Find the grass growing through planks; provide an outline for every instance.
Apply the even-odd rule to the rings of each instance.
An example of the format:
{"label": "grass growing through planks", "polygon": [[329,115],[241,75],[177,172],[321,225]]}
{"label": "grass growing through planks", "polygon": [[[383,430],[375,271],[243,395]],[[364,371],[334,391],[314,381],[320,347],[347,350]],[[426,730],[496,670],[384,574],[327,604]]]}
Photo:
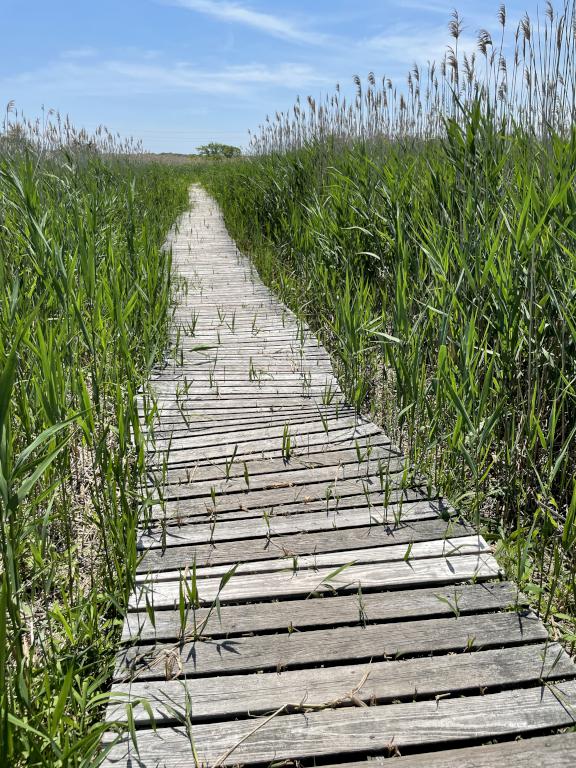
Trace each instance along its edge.
{"label": "grass growing through planks", "polygon": [[172,222],[187,205],[187,179],[167,168],[126,158],[127,145],[114,145],[110,137],[89,137],[58,122],[41,135],[32,126],[10,121],[8,111],[0,144],[0,753],[5,766],[69,766],[90,764],[98,749],[107,683],[136,564],[135,532],[144,468],[144,443],[138,421],[136,392],[154,361],[162,355],[171,300],[170,255],[159,249]]}
{"label": "grass growing through planks", "polygon": [[573,648],[576,641],[576,483],[576,128],[575,5],[571,1],[556,10],[549,5],[538,25],[525,16],[510,37],[504,6],[499,11],[497,32],[480,31],[476,52],[458,50],[463,21],[454,13],[450,24],[451,44],[443,63],[411,71],[404,95],[386,78],[378,82],[371,72],[366,86],[356,77],[354,96],[348,98],[339,88],[319,105],[312,98],[266,123],[253,140],[254,157],[248,161],[195,168],[197,174],[220,202],[233,237],[252,252],[261,276],[293,309],[306,317],[333,353],[338,376],[349,401],[359,409],[370,408],[408,455],[408,460],[466,512],[498,546],[499,554],[546,619],[560,623],[559,633]]}

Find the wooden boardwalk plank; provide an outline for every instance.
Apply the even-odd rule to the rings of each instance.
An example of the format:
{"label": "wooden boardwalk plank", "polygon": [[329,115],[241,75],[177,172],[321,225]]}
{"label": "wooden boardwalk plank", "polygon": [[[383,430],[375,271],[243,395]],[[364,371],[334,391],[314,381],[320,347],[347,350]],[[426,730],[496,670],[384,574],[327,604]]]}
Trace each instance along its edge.
{"label": "wooden boardwalk plank", "polygon": [[[255,440],[266,441],[276,439],[282,440],[286,424],[278,424],[273,426],[259,427],[248,427],[244,429],[230,432],[213,429],[207,434],[168,438],[167,441],[157,440],[156,444],[157,450],[163,450],[163,442],[169,443],[172,451],[199,448],[221,444],[224,439],[227,445],[241,445]],[[303,438],[304,435],[313,435],[320,434],[326,441],[330,442],[333,432],[338,434],[348,427],[352,436],[356,430],[367,425],[353,416],[336,419],[327,419],[324,424],[319,418],[312,421],[296,424],[290,429],[290,435],[297,445],[298,438]]]}
{"label": "wooden boardwalk plank", "polygon": [[[125,648],[119,655],[116,678],[128,678],[135,675],[137,679],[166,679],[167,664],[172,675],[204,676],[230,673],[289,669],[320,664],[357,663],[429,653],[461,652],[465,650],[491,648],[545,640],[547,636],[546,630],[532,613],[518,614],[514,612],[462,616],[449,618],[393,622],[382,624],[362,624],[361,603],[358,603],[355,625],[336,628],[232,638]],[[290,604],[286,602],[286,629],[291,627]]]}
{"label": "wooden boardwalk plank", "polygon": [[[210,444],[198,448],[183,447],[171,449],[167,460],[168,466],[192,462],[199,459],[229,459],[235,454],[238,460],[248,455],[253,454],[265,456],[280,456],[284,454],[282,429],[275,438],[261,438],[245,433],[243,437],[228,434],[222,437],[219,441],[214,438],[209,438]],[[332,443],[354,444],[357,439],[381,433],[378,427],[366,424],[333,430],[328,436],[320,424],[317,432],[293,435],[292,450],[302,455],[309,446],[322,447]],[[152,454],[149,461],[153,464],[155,460],[164,463],[161,455],[157,460]],[[157,453],[162,454],[159,449]]]}
{"label": "wooden boardwalk plank", "polygon": [[384,547],[450,537],[454,538],[471,534],[473,529],[458,522],[446,522],[440,519],[432,519],[402,525],[395,529],[382,526],[363,526],[351,529],[332,529],[315,533],[297,533],[291,535],[264,537],[206,544],[147,550],[137,568],[137,573],[142,573],[174,569],[195,561],[198,566],[221,565],[257,560],[309,555],[347,549],[351,550],[358,549],[371,545]]}
{"label": "wooden boardwalk plank", "polygon": [[[576,716],[563,702],[576,696],[576,681],[527,689],[520,689],[493,694],[361,708],[354,707],[275,717],[263,725],[266,719],[195,725],[193,731],[194,746],[199,763],[210,767],[219,762],[223,765],[255,765],[269,762],[271,756],[274,761],[303,759],[315,756],[382,752],[390,754],[395,748],[402,749],[537,732],[543,729],[573,726],[576,722]],[[189,735],[182,726],[143,731],[138,734],[139,756],[127,737],[110,751],[109,765],[116,764],[138,766],[156,766],[158,761],[167,768],[182,768],[195,765]]]}
{"label": "wooden boardwalk plank", "polygon": [[359,481],[363,489],[376,490],[393,482],[393,476],[403,472],[405,467],[403,460],[396,457],[388,457],[381,465],[380,473],[375,461],[373,465],[353,463],[331,466],[296,469],[251,475],[248,467],[242,472],[242,466],[237,468],[236,477],[223,478],[224,472],[220,471],[220,477],[202,481],[196,477],[196,473],[190,472],[190,478],[174,487],[163,490],[163,499],[168,499],[204,497],[215,495],[220,499],[227,494],[252,492],[260,490],[270,491],[282,488],[294,488],[321,483],[337,486],[342,481]]}
{"label": "wooden boardwalk plank", "polygon": [[[446,538],[384,546],[379,545],[354,549],[335,550],[328,553],[316,553],[298,556],[294,553],[277,551],[274,559],[243,561],[242,557],[237,558],[234,578],[246,574],[270,574],[282,571],[298,572],[311,571],[318,573],[319,569],[339,567],[351,563],[356,564],[383,563],[403,560],[409,563],[421,558],[453,557],[466,554],[486,553],[490,551],[485,541],[477,535],[471,535],[458,538]],[[159,572],[139,573],[136,577],[137,583],[156,583],[160,581],[178,581],[183,573],[185,561],[181,561],[180,569]],[[197,564],[195,572],[197,579],[219,578],[229,571],[230,565],[212,565],[204,566]]]}
{"label": "wooden boardwalk plank", "polygon": [[[312,477],[315,482],[306,482],[304,477],[301,483],[291,483],[279,477],[275,483],[269,481],[263,489],[253,488],[251,482],[239,492],[217,492],[216,484],[212,485],[213,493],[208,489],[200,498],[191,497],[187,494],[168,500],[158,512],[160,519],[168,516],[189,517],[200,514],[205,517],[207,509],[218,514],[236,510],[248,502],[252,509],[276,507],[301,502],[306,499],[310,501],[335,497],[342,498],[348,496],[369,494],[375,504],[381,503],[385,495],[381,488],[378,476],[359,475],[355,478],[341,478],[335,477],[319,480]],[[384,483],[389,491],[407,487],[400,472],[395,472],[385,479]]]}
{"label": "wooden boardwalk plank", "polygon": [[[308,532],[348,527],[380,526],[394,528],[404,523],[419,520],[437,519],[439,515],[439,504],[429,500],[405,501],[400,509],[400,504],[391,504],[385,509],[367,505],[364,496],[354,496],[337,503],[328,504],[320,502],[274,508],[255,509],[252,513],[247,507],[236,513],[229,513],[224,517],[207,513],[193,525],[183,519],[180,524],[167,527],[164,533],[161,528],[148,529],[140,535],[138,545],[142,550],[152,547],[179,546],[186,544],[249,538],[256,536],[268,537],[304,531]],[[211,518],[211,522],[204,521]]]}
{"label": "wooden boardwalk plank", "polygon": [[286,631],[290,627],[298,631],[356,624],[360,627],[362,618],[366,623],[446,617],[511,609],[517,604],[521,609],[525,600],[510,583],[506,582],[484,583],[427,587],[411,590],[362,594],[362,617],[357,595],[330,595],[310,599],[221,606],[220,615],[208,608],[189,610],[183,631],[179,611],[165,610],[155,612],[154,625],[146,611],[128,613],[124,627],[123,641],[150,642],[173,641],[193,636],[194,628],[202,627],[208,637],[226,637],[254,633],[259,634]]}
{"label": "wooden boardwalk plank", "polygon": [[[496,744],[490,744],[471,747],[403,757],[394,760],[393,768],[493,768],[504,765],[508,768],[571,768],[575,765],[576,745],[576,733],[564,733],[555,735],[535,737]],[[327,766],[325,768],[379,768],[385,764],[383,758],[373,760]]]}
{"label": "wooden boardwalk plank", "polygon": [[[504,687],[534,685],[544,680],[559,680],[576,676],[576,668],[559,644],[539,644],[456,655],[371,663],[249,675],[236,675],[185,681],[171,680],[116,684],[111,691],[119,700],[119,704],[106,713],[109,721],[126,719],[125,702],[150,701],[155,724],[182,722],[186,696],[190,696],[193,703],[192,718],[198,720],[244,717],[272,712],[288,704],[291,709],[357,705],[357,700],[372,704],[390,702],[396,699],[412,700],[441,695],[461,695],[465,692],[487,694]],[[137,725],[150,725],[150,711],[139,703],[132,712]],[[174,710],[181,714],[179,721]]]}
{"label": "wooden boardwalk plank", "polygon": [[[228,469],[220,464],[197,465],[193,463],[181,469],[168,469],[164,478],[160,472],[156,472],[156,476],[168,486],[176,484],[185,484],[194,479],[203,480],[224,480],[227,470],[231,479],[242,477],[247,473],[250,478],[255,478],[260,474],[273,473],[284,476],[284,473],[302,469],[329,468],[336,470],[340,467],[359,465],[368,472],[377,470],[379,463],[386,469],[388,463],[397,460],[400,456],[387,444],[374,438],[369,447],[360,445],[346,448],[337,448],[330,446],[326,449],[312,451],[304,456],[294,455],[289,458],[263,459],[255,458],[240,462],[230,462]],[[150,472],[151,479],[155,476],[155,472]]]}
{"label": "wooden boardwalk plank", "polygon": [[[238,602],[293,597],[304,597],[311,594],[338,591],[346,592],[378,588],[382,589],[405,588],[434,583],[442,584],[453,583],[468,579],[477,581],[498,577],[501,571],[492,556],[475,554],[456,556],[354,565],[352,560],[342,569],[325,567],[316,569],[291,570],[266,574],[264,579],[261,574],[254,574],[235,576],[221,589],[221,578],[203,578],[199,586],[198,600],[203,604],[211,603],[218,597],[221,602]],[[179,603],[181,590],[192,584],[189,570],[187,575],[176,581],[147,584],[137,584],[129,603],[129,609],[143,608],[147,603],[157,608],[174,607]]]}

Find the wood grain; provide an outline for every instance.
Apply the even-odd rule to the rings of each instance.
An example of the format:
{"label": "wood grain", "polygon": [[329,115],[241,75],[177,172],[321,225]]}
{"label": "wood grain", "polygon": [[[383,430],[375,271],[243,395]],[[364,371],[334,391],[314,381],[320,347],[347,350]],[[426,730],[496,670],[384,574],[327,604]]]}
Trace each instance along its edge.
{"label": "wood grain", "polygon": [[[394,760],[394,768],[457,768],[497,768],[504,765],[508,768],[573,768],[576,751],[576,733],[564,733],[549,736],[525,738],[499,744],[487,744],[478,746],[403,757]],[[384,757],[376,758],[368,763],[365,761],[328,766],[325,768],[378,768],[385,765]]]}
{"label": "wood grain", "polygon": [[[224,723],[197,724],[193,729],[194,744],[198,760],[205,765],[213,765],[231,750],[223,765],[252,765],[275,760],[303,759],[315,756],[383,752],[389,754],[398,749],[411,748],[536,732],[542,729],[573,726],[576,719],[562,701],[576,696],[576,681],[552,686],[541,686],[486,695],[360,708],[354,707],[275,717],[258,730],[259,720],[231,721]],[[147,730],[138,733],[139,758],[128,737],[110,751],[107,765],[156,766],[158,761],[167,768],[182,768],[195,765],[186,730],[181,727],[168,727],[155,731]]]}
{"label": "wood grain", "polygon": [[378,525],[339,529],[334,528],[314,533],[299,533],[285,535],[236,540],[161,549],[151,549],[146,552],[137,568],[137,573],[143,573],[181,568],[183,564],[195,561],[200,566],[231,564],[249,561],[307,555],[348,549],[352,550],[375,545],[383,547],[448,537],[453,538],[470,535],[472,528],[457,521],[446,521],[434,518],[429,520],[420,520],[411,523],[405,522],[396,527]]}
{"label": "wood grain", "polygon": [[[153,625],[146,611],[129,613],[124,624],[123,642],[174,641],[193,632],[195,626],[204,628],[204,634],[211,637],[232,637],[236,635],[286,631],[290,626],[299,631],[315,628],[360,624],[358,595],[326,595],[309,599],[222,606],[220,616],[206,607],[189,612],[183,633],[179,612],[170,610],[156,611]],[[483,583],[428,587],[411,590],[368,593],[361,597],[366,622],[382,622],[452,616],[457,612],[461,615],[498,611],[524,605],[525,599],[510,582]]]}
{"label": "wood grain", "polygon": [[[545,640],[547,635],[543,626],[533,614],[513,612],[463,616],[448,618],[364,625],[359,604],[355,625],[329,629],[312,630],[304,632],[286,631],[282,634],[242,637],[127,648],[119,653],[116,678],[163,679],[172,675],[204,676],[245,671],[277,670],[331,663],[357,663],[411,655],[498,647]],[[286,604],[286,629],[291,628],[290,604]]]}
{"label": "wood grain", "polygon": [[137,702],[144,699],[149,703],[156,724],[181,723],[176,714],[185,712],[185,696],[189,695],[193,703],[192,718],[198,720],[243,717],[271,712],[288,705],[293,709],[312,709],[324,706],[357,706],[357,700],[372,703],[383,703],[398,699],[412,700],[439,695],[461,695],[465,693],[490,693],[505,687],[535,684],[543,680],[565,679],[576,676],[576,667],[559,644],[541,644],[449,656],[429,657],[398,661],[388,661],[270,673],[203,678],[199,680],[171,680],[115,684],[111,692],[120,702],[108,708],[107,717],[109,721],[126,719],[126,702],[134,702],[133,714],[137,725],[150,725],[149,710]]}

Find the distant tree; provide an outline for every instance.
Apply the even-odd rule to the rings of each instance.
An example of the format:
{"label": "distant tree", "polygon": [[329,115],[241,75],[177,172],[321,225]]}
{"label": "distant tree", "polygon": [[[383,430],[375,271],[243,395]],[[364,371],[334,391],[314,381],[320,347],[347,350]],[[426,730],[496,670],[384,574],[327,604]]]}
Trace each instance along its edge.
{"label": "distant tree", "polygon": [[218,158],[232,158],[241,156],[241,149],[235,146],[214,142],[212,142],[202,146],[197,147],[198,153],[203,156]]}

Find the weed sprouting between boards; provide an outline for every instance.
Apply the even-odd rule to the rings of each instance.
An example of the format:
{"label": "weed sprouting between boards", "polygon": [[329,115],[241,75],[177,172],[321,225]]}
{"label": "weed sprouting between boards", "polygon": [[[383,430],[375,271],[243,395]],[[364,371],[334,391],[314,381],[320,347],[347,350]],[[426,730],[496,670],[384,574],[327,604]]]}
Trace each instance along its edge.
{"label": "weed sprouting between boards", "polygon": [[331,351],[342,388],[358,409],[370,409],[407,453],[409,464],[428,476],[432,484],[455,501],[497,543],[503,560],[546,618],[563,622],[564,640],[576,643],[574,620],[576,613],[576,489],[573,469],[576,459],[576,130],[574,126],[574,2],[556,10],[549,5],[540,27],[523,18],[513,39],[511,60],[505,60],[506,11],[500,9],[498,34],[480,33],[474,59],[457,50],[462,21],[455,15],[449,28],[453,39],[445,65],[431,71],[427,88],[421,73],[411,72],[405,97],[370,74],[366,90],[356,81],[357,97],[345,105],[340,90],[319,107],[313,99],[270,121],[254,139],[255,157],[236,163],[196,167],[196,173],[222,204],[228,226],[240,245],[250,250],[263,280],[315,328]]}
{"label": "weed sprouting between boards", "polygon": [[97,751],[102,730],[102,711],[123,611],[131,589],[136,557],[136,528],[145,458],[137,411],[137,390],[154,361],[162,354],[171,302],[170,254],[160,249],[170,225],[187,203],[187,180],[171,170],[112,155],[109,142],[99,152],[93,147],[57,146],[23,138],[11,125],[8,140],[0,144],[0,763],[13,766],[67,766],[89,764]]}

